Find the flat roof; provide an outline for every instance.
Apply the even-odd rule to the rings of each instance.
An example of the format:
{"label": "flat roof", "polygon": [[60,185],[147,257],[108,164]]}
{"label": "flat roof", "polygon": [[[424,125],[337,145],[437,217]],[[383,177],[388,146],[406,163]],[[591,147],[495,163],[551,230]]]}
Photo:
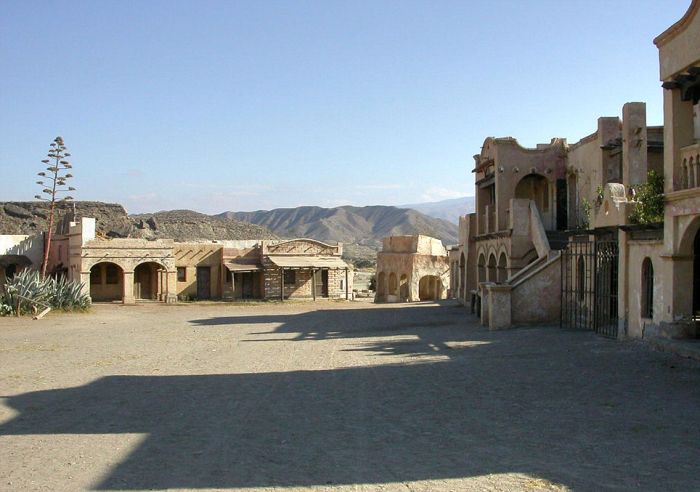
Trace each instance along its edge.
{"label": "flat roof", "polygon": [[338,269],[345,269],[350,267],[339,257],[319,256],[306,256],[284,255],[269,255],[268,257],[272,263],[279,267],[293,269],[319,268]]}

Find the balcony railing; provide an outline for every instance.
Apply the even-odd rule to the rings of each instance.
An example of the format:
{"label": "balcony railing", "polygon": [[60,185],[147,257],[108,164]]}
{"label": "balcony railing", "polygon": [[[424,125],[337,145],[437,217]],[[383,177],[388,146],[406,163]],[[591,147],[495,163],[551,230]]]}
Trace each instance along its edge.
{"label": "balcony railing", "polygon": [[700,186],[700,143],[696,143],[696,144],[684,147],[680,149],[681,172],[679,189],[688,189],[698,187]]}

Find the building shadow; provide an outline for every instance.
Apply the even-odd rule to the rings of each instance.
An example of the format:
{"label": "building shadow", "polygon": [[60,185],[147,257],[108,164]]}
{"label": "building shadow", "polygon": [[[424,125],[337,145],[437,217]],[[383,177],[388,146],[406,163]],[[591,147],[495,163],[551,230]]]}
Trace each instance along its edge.
{"label": "building shadow", "polygon": [[[664,366],[649,366],[654,354],[641,351],[621,352],[619,344],[584,333],[564,333],[553,330],[522,330],[504,335],[478,331],[464,338],[477,343],[444,350],[457,355],[443,361],[314,371],[186,376],[109,376],[80,387],[33,392],[7,398],[5,403],[19,413],[0,427],[0,435],[145,433],[148,437],[95,487],[102,490],[192,488],[299,487],[338,484],[378,484],[458,478],[503,473],[522,473],[581,490],[619,489],[688,490],[698,483],[700,428],[696,423],[700,399],[700,375],[697,368],[682,368],[683,385],[671,377],[674,371]],[[518,345],[534,335],[542,338],[542,345],[518,351]],[[561,345],[561,337],[573,338],[566,353],[552,356],[552,348]],[[660,377],[645,378],[653,368]]]}

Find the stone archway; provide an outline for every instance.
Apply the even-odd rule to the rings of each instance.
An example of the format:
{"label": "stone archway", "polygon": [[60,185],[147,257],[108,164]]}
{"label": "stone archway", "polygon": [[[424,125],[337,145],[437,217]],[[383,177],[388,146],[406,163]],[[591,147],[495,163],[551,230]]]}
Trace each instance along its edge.
{"label": "stone archway", "polygon": [[399,281],[399,299],[402,303],[408,301],[409,294],[409,290],[408,279],[406,274],[402,274]]}
{"label": "stone archway", "polygon": [[124,271],[121,266],[111,262],[99,262],[90,267],[90,282],[89,291],[91,299],[95,302],[110,302],[123,300],[124,286]]}
{"label": "stone archway", "polygon": [[487,282],[497,282],[497,264],[495,254],[492,253],[489,257],[487,268]]}
{"label": "stone archway", "polygon": [[700,228],[695,234],[693,249],[693,316],[696,322],[700,321]]}
{"label": "stone archway", "polygon": [[498,262],[497,269],[497,282],[501,283],[505,283],[508,277],[507,266],[507,261],[505,252],[501,252]]}
{"label": "stone archway", "polygon": [[486,273],[486,263],[484,253],[483,255],[483,251],[479,256],[477,264],[477,274],[478,280],[477,278],[478,283],[487,282]]}
{"label": "stone archway", "polygon": [[696,217],[688,223],[684,229],[681,239],[678,244],[677,254],[679,258],[674,261],[674,269],[672,290],[674,302],[674,315],[692,316],[700,323],[700,215]]}
{"label": "stone archway", "polygon": [[430,300],[436,300],[440,298],[440,293],[442,285],[439,277],[434,275],[426,275],[420,279],[419,284],[419,298],[421,301]]}
{"label": "stone archway", "polygon": [[140,300],[163,300],[163,296],[166,290],[165,285],[166,281],[165,276],[167,273],[165,267],[157,262],[143,262],[134,268],[133,280],[134,290],[134,298]]}
{"label": "stone archway", "polygon": [[466,262],[464,252],[462,252],[460,256],[459,269],[459,298],[465,301],[466,297]]}
{"label": "stone archway", "polygon": [[382,270],[377,276],[377,283],[376,287],[377,297],[379,301],[385,301],[387,293],[387,282],[386,275]]}
{"label": "stone archway", "polygon": [[389,274],[388,287],[388,295],[391,296],[396,296],[397,294],[397,278],[396,273],[392,272]]}

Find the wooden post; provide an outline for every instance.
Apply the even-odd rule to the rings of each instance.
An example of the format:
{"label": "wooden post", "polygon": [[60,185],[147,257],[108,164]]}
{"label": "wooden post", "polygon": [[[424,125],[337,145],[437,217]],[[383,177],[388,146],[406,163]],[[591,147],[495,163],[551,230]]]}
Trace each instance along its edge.
{"label": "wooden post", "polygon": [[280,300],[283,301],[284,301],[284,268],[281,268],[280,271]]}
{"label": "wooden post", "polygon": [[345,268],[345,294],[346,300],[349,300],[349,287],[348,282],[349,276],[349,272],[348,268]]}
{"label": "wooden post", "polygon": [[313,268],[311,269],[312,275],[312,296],[314,301],[316,301],[316,284],[315,269]]}

